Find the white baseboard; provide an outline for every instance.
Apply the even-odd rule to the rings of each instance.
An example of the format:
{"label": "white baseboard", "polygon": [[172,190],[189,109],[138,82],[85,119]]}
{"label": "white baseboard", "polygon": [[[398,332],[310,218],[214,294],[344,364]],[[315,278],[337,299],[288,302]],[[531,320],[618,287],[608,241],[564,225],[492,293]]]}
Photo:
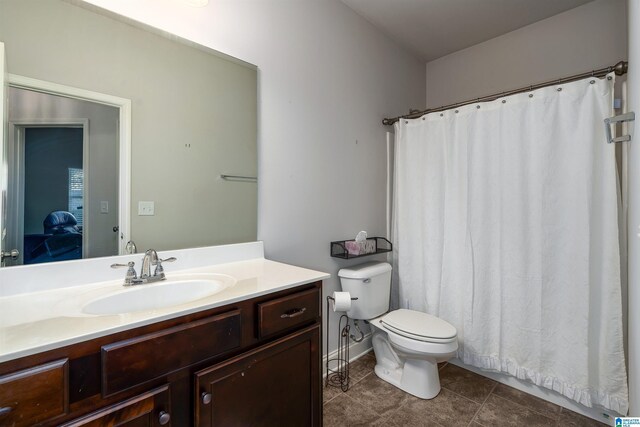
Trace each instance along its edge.
{"label": "white baseboard", "polygon": [[[364,334],[364,339],[360,342],[352,341],[349,346],[349,362],[352,362],[356,360],[373,350],[371,340],[371,333]],[[322,360],[323,372],[323,378],[326,378],[327,373],[326,370],[326,363],[328,359],[332,359],[337,358],[338,354],[338,350],[337,349],[328,355],[324,355]]]}
{"label": "white baseboard", "polygon": [[579,404],[576,402],[567,398],[560,394],[538,386],[529,382],[520,380],[515,377],[505,374],[485,371],[475,367],[463,363],[458,359],[452,359],[448,362],[455,365],[514,388],[583,415],[609,425],[614,426],[616,416],[621,416],[614,412],[601,408],[589,408]]}

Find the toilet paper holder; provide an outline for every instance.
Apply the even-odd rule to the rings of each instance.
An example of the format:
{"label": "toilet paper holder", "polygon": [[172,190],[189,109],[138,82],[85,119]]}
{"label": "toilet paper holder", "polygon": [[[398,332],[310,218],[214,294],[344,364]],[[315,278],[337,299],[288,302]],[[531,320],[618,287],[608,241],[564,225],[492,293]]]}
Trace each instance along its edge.
{"label": "toilet paper holder", "polygon": [[[326,371],[326,375],[325,386],[339,387],[344,393],[348,390],[350,385],[349,370],[349,341],[352,337],[350,333],[349,318],[345,315],[341,315],[338,323],[339,339],[336,357],[331,358],[329,355],[329,335],[330,327],[329,323],[330,301],[335,301],[334,296],[327,296],[326,307],[327,330],[326,335],[326,347],[327,355],[325,367]],[[350,300],[358,300],[358,297],[351,297]],[[331,367],[332,362],[335,364],[333,370]]]}
{"label": "toilet paper holder", "polygon": [[347,313],[351,310],[353,302],[359,298],[355,297],[352,297],[349,292],[340,292],[336,291],[327,297],[327,306],[332,308],[334,312],[347,312]]}
{"label": "toilet paper holder", "polygon": [[[328,301],[329,300],[331,300],[335,301],[335,298],[331,296],[327,296]],[[358,300],[358,297],[351,297],[350,299],[353,301],[354,300]]]}

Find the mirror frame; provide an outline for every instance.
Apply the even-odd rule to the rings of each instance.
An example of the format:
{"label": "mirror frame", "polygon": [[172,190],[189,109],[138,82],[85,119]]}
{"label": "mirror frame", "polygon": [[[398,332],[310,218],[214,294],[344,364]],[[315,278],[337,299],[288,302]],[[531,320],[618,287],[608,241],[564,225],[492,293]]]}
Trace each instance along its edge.
{"label": "mirror frame", "polygon": [[118,129],[119,147],[118,196],[118,225],[119,229],[118,254],[113,255],[122,255],[126,253],[125,249],[130,236],[131,219],[130,221],[131,207],[130,198],[131,186],[131,100],[97,92],[8,73],[7,85],[11,87],[29,90],[47,94],[97,103],[117,108],[119,112],[119,125]]}

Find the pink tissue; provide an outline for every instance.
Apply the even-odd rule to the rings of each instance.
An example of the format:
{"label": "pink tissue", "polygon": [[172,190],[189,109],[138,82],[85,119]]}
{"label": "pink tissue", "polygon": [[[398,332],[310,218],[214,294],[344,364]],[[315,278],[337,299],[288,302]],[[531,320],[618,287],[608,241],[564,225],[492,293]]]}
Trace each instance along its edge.
{"label": "pink tissue", "polygon": [[349,255],[360,255],[361,251],[361,246],[359,242],[351,241],[345,241],[345,246],[347,250]]}

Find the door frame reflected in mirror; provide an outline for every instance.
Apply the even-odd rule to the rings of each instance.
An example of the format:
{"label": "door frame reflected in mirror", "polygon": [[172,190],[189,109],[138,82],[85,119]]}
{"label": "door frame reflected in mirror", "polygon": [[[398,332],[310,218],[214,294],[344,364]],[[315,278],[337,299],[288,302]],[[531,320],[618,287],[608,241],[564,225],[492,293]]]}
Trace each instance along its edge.
{"label": "door frame reflected in mirror", "polygon": [[[125,246],[131,238],[130,232],[131,198],[131,100],[115,96],[46,81],[8,73],[7,86],[23,89],[79,100],[92,102],[117,108],[119,112],[118,139],[119,146],[118,161],[119,166],[118,175],[118,255],[126,254]],[[5,141],[5,143],[13,143],[13,141]]]}

